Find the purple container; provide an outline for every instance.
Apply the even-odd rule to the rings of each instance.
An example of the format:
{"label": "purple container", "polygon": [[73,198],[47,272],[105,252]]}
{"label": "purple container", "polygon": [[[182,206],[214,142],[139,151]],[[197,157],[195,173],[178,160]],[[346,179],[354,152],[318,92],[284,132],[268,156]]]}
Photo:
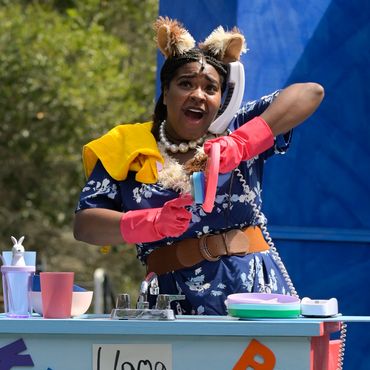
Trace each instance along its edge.
{"label": "purple container", "polygon": [[17,318],[25,318],[32,315],[32,307],[30,299],[30,293],[32,285],[32,279],[35,272],[35,266],[15,266],[3,265],[1,268],[3,285],[4,305],[5,312],[8,317]]}

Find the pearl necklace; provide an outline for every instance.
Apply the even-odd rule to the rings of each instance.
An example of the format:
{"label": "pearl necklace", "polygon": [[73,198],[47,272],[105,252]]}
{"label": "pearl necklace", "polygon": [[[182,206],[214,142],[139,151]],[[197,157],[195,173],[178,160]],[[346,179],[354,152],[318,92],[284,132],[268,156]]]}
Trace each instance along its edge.
{"label": "pearl necklace", "polygon": [[165,120],[161,122],[159,130],[159,137],[161,142],[164,146],[167,151],[171,151],[172,153],[176,153],[180,151],[181,153],[185,153],[189,151],[189,149],[195,149],[198,145],[202,145],[206,137],[206,134],[204,135],[200,138],[196,140],[192,140],[187,143],[183,142],[182,141],[179,145],[170,142],[167,138],[165,132],[165,128],[166,120]]}

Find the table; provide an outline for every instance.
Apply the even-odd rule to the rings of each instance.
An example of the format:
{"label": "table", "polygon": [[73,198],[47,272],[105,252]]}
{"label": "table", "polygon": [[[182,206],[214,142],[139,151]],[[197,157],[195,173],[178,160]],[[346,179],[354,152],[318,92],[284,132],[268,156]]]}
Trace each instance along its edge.
{"label": "table", "polygon": [[38,370],[189,370],[243,370],[248,366],[260,370],[329,370],[332,362],[336,362],[340,341],[330,341],[330,333],[339,332],[341,321],[370,321],[368,317],[350,317],[342,316],[326,319],[312,319],[306,318],[241,320],[225,316],[179,316],[173,321],[127,320],[111,320],[108,315],[86,315],[70,319],[44,319],[38,316],[24,319],[11,319],[0,314],[0,370],[20,370],[33,367]]}

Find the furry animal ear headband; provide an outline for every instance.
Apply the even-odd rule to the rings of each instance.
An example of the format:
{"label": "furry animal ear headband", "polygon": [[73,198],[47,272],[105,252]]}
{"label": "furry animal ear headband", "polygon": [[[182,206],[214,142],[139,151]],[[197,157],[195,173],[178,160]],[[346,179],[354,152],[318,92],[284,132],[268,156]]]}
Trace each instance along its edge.
{"label": "furry animal ear headband", "polygon": [[[154,29],[156,33],[156,42],[161,52],[165,58],[179,56],[189,51],[195,47],[195,40],[179,21],[171,19],[167,17],[159,17],[154,24]],[[240,60],[241,54],[247,51],[246,42],[244,37],[239,30],[235,27],[230,31],[226,32],[222,26],[218,26],[203,42],[198,44],[199,49],[212,56],[223,63],[228,63]]]}

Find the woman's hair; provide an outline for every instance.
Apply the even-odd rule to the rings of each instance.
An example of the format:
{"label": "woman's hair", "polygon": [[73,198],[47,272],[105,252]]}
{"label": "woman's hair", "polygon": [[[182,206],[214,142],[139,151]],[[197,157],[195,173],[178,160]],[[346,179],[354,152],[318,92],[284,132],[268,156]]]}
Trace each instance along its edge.
{"label": "woman's hair", "polygon": [[199,61],[203,58],[205,62],[213,66],[219,74],[222,86],[222,90],[223,92],[227,75],[227,69],[226,65],[201,49],[194,48],[181,55],[167,58],[164,63],[161,69],[160,75],[161,89],[161,93],[156,103],[153,116],[153,123],[152,132],[157,140],[159,137],[159,127],[161,122],[167,118],[167,109],[163,102],[163,93],[165,88],[168,88],[178,69],[186,64]]}

